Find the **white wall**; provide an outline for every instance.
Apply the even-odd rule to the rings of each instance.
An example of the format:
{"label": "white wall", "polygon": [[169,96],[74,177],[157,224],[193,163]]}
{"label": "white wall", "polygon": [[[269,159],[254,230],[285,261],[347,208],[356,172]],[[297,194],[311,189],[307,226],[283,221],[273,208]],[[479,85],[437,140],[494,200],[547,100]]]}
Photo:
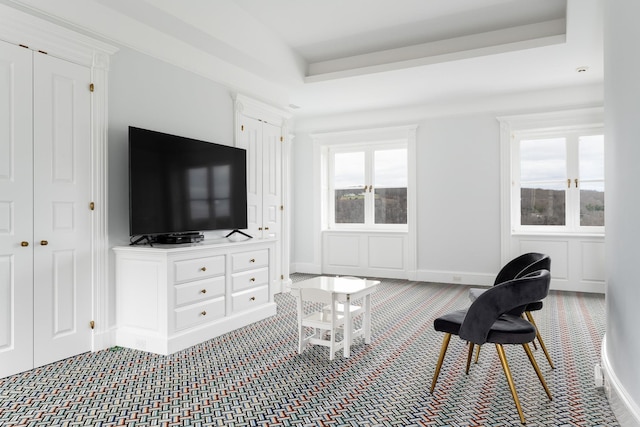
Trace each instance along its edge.
{"label": "white wall", "polygon": [[[420,280],[433,280],[443,277],[461,276],[461,282],[491,282],[500,265],[500,195],[499,174],[500,168],[499,125],[495,114],[482,113],[441,118],[424,119],[418,122],[417,141],[417,275]],[[295,178],[293,182],[294,210],[292,264],[299,271],[312,272],[314,264],[320,261],[313,244],[319,241],[319,229],[314,223],[314,203],[313,144],[306,123],[304,129],[296,133],[293,161]],[[332,131],[331,124],[323,120],[321,128],[314,131]]]}
{"label": "white wall", "polygon": [[433,119],[421,122],[418,130],[417,159],[418,272],[430,275],[434,272],[454,272],[472,275],[485,274],[493,275],[500,268],[500,161],[499,126],[495,115],[479,115]]}
{"label": "white wall", "polygon": [[[230,92],[222,86],[210,80],[127,48],[122,48],[112,59],[109,74],[109,157],[108,162],[109,208],[108,217],[110,246],[125,245],[129,244],[128,157],[128,126],[134,126],[233,146],[233,100]],[[114,285],[113,254],[110,254],[110,314],[111,326],[114,321]]]}
{"label": "white wall", "polygon": [[640,426],[640,336],[638,310],[640,299],[640,284],[638,280],[637,260],[639,252],[640,228],[638,224],[638,213],[640,209],[640,192],[637,187],[640,182],[640,145],[638,141],[640,133],[640,84],[638,78],[640,71],[640,53],[633,43],[640,39],[640,27],[637,22],[640,11],[640,3],[636,0],[618,0],[606,2],[605,25],[605,133],[607,144],[605,153],[606,163],[607,196],[606,237],[608,276],[606,300],[607,314],[606,334],[603,357],[610,381],[612,407],[622,426]]}

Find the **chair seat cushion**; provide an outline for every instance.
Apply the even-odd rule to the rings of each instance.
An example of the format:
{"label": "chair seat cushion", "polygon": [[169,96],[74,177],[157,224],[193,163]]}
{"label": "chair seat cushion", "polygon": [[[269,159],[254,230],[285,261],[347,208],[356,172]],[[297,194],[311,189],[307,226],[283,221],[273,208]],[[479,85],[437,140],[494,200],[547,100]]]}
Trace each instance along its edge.
{"label": "chair seat cushion", "polygon": [[[535,338],[535,329],[533,325],[520,317],[506,314],[500,317],[492,326],[485,342],[504,344],[520,344],[530,342]],[[434,320],[434,329],[437,331],[459,335],[460,327],[467,313],[466,309],[448,313]],[[475,343],[479,345],[484,343]]]}
{"label": "chair seat cushion", "polygon": [[505,314],[500,317],[492,326],[487,337],[486,342],[502,344],[521,344],[533,341],[536,335],[536,331],[534,326],[526,320],[516,316]]}
{"label": "chair seat cushion", "polygon": [[434,320],[434,329],[437,331],[458,335],[460,327],[468,310],[464,309],[448,313]]}

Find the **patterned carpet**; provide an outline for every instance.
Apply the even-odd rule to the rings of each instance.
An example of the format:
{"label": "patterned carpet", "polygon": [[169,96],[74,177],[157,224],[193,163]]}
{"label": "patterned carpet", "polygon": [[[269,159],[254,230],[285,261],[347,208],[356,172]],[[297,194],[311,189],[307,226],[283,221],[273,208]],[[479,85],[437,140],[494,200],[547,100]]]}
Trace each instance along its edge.
{"label": "patterned carpet", "polygon": [[[278,312],[276,316],[166,357],[132,350],[115,348],[79,356],[0,380],[0,426],[345,426],[514,426],[521,425],[494,347],[484,346],[478,365],[465,376],[466,344],[457,338],[452,339],[434,396],[428,391],[443,336],[432,327],[433,317],[468,305],[467,287],[385,279],[373,297],[372,343],[366,347],[359,338],[354,344],[349,360],[338,354],[333,362],[328,360],[326,347],[313,347],[298,356],[294,297],[288,294],[277,295]],[[507,346],[507,354],[529,426],[617,426],[604,394],[593,387],[593,367],[599,360],[601,340],[605,329],[604,298],[600,295],[551,292],[542,311],[534,313],[557,369],[551,370],[541,350],[534,352],[555,400],[549,402],[520,346]],[[294,281],[307,277],[297,274]]]}

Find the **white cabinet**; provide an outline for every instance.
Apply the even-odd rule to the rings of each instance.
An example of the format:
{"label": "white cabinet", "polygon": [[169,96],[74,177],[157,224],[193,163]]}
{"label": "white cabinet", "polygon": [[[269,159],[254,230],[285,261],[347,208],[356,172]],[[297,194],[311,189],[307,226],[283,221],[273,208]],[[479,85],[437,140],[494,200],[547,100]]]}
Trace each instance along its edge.
{"label": "white cabinet", "polygon": [[224,239],[215,243],[200,243],[192,245],[168,245],[115,247],[116,259],[117,328],[116,333],[116,345],[167,355],[275,314],[277,310],[270,291],[273,281],[275,241],[271,239],[252,240],[241,242],[228,242]]}
{"label": "white cabinet", "polygon": [[[289,271],[288,242],[288,222],[286,217],[285,202],[287,191],[285,159],[286,159],[286,122],[287,114],[238,95],[236,102],[236,146],[247,150],[247,191],[248,233],[255,238],[267,238],[276,240],[274,275],[282,282],[288,280]],[[282,291],[280,287],[273,292]]]}

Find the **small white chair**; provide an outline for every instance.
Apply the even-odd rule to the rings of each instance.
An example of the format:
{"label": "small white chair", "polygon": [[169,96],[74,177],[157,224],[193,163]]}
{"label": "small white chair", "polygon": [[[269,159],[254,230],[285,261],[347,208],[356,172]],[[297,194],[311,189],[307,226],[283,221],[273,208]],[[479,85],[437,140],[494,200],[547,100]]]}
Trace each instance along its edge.
{"label": "small white chair", "polygon": [[[301,354],[308,344],[319,345],[329,347],[329,357],[332,361],[336,352],[337,351],[344,348],[346,341],[343,335],[342,341],[336,341],[337,331],[342,329],[344,333],[344,316],[338,313],[337,307],[338,303],[336,295],[331,292],[319,289],[304,288],[292,290],[296,297],[297,302],[299,338],[298,354]],[[313,328],[313,335],[307,336],[306,328]],[[327,311],[326,307],[334,307],[335,309]],[[326,335],[325,331],[330,331]]]}

